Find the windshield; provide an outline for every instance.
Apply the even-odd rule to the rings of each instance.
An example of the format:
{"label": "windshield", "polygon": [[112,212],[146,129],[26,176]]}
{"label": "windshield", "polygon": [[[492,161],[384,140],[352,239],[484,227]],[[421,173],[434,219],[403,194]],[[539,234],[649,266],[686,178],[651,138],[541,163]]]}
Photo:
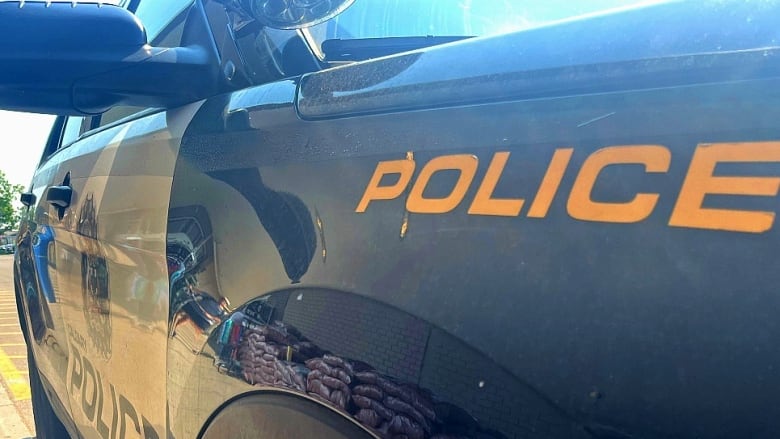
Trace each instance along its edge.
{"label": "windshield", "polygon": [[313,47],[323,55],[323,42],[330,40],[359,40],[398,37],[469,37],[491,35],[521,30],[569,18],[615,9],[662,2],[664,0],[590,0],[584,1],[568,0],[357,0],[351,7],[337,17],[308,29],[304,32]]}

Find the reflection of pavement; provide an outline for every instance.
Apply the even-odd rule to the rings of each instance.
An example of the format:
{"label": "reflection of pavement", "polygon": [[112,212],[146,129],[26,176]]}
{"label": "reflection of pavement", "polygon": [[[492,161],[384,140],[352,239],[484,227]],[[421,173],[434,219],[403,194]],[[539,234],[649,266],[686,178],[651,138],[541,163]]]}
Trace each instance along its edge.
{"label": "reflection of pavement", "polygon": [[31,432],[34,431],[28,376],[26,349],[19,325],[13,291],[12,276],[13,255],[0,255],[0,262],[0,434],[0,438],[18,439],[32,436]]}

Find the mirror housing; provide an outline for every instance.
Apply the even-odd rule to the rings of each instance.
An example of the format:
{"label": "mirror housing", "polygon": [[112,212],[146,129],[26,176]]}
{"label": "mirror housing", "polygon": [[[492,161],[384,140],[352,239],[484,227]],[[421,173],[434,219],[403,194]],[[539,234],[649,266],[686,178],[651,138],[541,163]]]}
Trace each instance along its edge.
{"label": "mirror housing", "polygon": [[0,109],[64,115],[85,115],[101,113],[116,105],[125,105],[168,108],[204,98],[217,92],[220,76],[218,56],[200,2],[193,4],[184,33],[184,40],[194,40],[193,44],[176,48],[157,48],[149,46],[144,28],[133,14],[121,7],[94,3],[0,2],[0,28],[5,32],[0,44]]}

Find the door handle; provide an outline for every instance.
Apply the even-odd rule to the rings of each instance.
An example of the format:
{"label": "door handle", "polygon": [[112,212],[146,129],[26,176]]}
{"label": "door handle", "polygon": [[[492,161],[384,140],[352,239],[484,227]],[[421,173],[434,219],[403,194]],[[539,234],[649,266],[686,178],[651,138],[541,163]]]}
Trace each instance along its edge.
{"label": "door handle", "polygon": [[22,193],[20,197],[20,200],[23,205],[27,207],[31,207],[36,201],[36,196],[32,193]]}
{"label": "door handle", "polygon": [[58,208],[61,209],[67,208],[71,202],[73,189],[69,186],[50,186],[47,191],[46,199],[49,203]]}
{"label": "door handle", "polygon": [[51,186],[47,189],[46,196],[46,200],[52,205],[56,207],[58,217],[61,222],[64,217],[65,211],[70,205],[72,198],[73,191],[70,185],[70,171],[65,176],[61,185],[57,186]]}

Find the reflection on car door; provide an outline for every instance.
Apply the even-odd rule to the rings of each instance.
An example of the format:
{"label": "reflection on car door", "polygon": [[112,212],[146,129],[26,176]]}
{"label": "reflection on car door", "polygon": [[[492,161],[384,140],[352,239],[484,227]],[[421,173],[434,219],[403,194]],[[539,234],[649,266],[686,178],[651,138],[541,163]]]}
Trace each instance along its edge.
{"label": "reflection on car door", "polygon": [[165,427],[165,356],[168,303],[167,267],[165,261],[165,230],[174,163],[183,131],[197,105],[165,113],[150,114],[91,134],[54,154],[47,166],[54,167],[48,192],[68,187],[72,197],[66,206],[44,206],[50,222],[55,250],[53,255],[58,274],[55,291],[61,304],[65,332],[69,349],[64,381],[73,416],[82,431],[96,431],[102,437],[131,437],[142,432],[145,438],[164,436]]}

